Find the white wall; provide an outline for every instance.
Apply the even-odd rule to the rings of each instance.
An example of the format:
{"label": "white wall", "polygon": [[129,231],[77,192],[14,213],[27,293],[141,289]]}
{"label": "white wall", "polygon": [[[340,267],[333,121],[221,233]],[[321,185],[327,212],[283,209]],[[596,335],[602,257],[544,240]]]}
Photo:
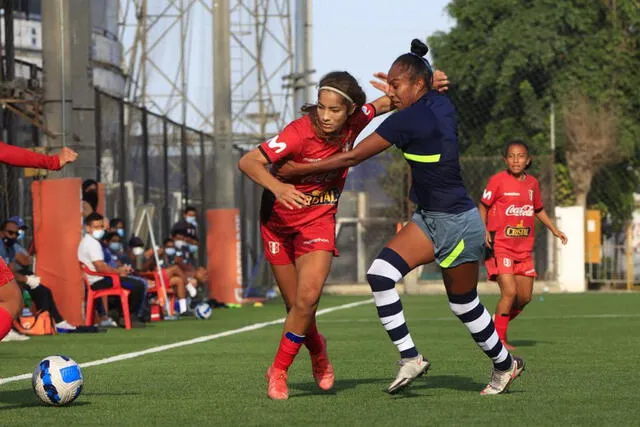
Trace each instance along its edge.
{"label": "white wall", "polygon": [[568,245],[563,245],[556,238],[558,275],[558,283],[562,291],[569,292],[582,292],[586,291],[585,269],[585,234],[584,230],[585,218],[585,212],[583,206],[574,206],[570,207],[555,207],[556,223],[557,227],[567,235],[568,239]]}

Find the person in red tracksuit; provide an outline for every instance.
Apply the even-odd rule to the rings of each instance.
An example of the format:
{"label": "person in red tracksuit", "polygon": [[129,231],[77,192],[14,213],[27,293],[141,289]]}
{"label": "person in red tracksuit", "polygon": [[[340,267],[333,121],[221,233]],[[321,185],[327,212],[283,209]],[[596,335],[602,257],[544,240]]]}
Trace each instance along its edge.
{"label": "person in red tracksuit", "polygon": [[[317,104],[304,108],[305,115],[286,126],[280,133],[241,158],[238,165],[242,172],[264,188],[261,210],[261,231],[266,259],[270,264],[285,303],[288,313],[276,356],[266,375],[268,382],[268,396],[275,400],[288,399],[287,371],[303,344],[307,346],[311,356],[313,375],[321,390],[330,390],[334,384],[334,372],[326,352],[326,340],[316,327],[315,314],[325,281],[328,276],[333,256],[339,255],[335,245],[335,217],[339,198],[346,180],[348,169],[343,168],[325,173],[315,174],[284,182],[275,176],[278,164],[291,160],[302,163],[313,163],[350,149],[359,134],[375,116],[391,111],[392,105],[388,97],[384,96],[366,105],[366,95],[354,77],[345,71],[336,71],[325,75],[319,83]],[[446,91],[446,75],[441,73],[433,77],[439,87]],[[383,82],[372,82],[376,88],[382,88]]]}
{"label": "person in red tracksuit", "polygon": [[507,169],[492,176],[483,192],[479,207],[480,213],[487,227],[486,242],[490,255],[484,263],[490,280],[497,281],[500,288],[501,294],[494,316],[495,326],[499,337],[507,349],[511,350],[515,348],[507,343],[507,331],[510,320],[514,319],[530,301],[536,272],[532,255],[534,240],[534,222],[537,217],[564,245],[568,241],[567,236],[557,228],[545,212],[541,198],[540,187],[537,179],[526,173],[532,162],[528,147],[523,141],[515,140],[508,143],[504,152],[504,158]]}
{"label": "person in red tracksuit", "polygon": [[[47,155],[36,153],[32,151],[0,142],[0,163],[20,167],[27,167],[54,170],[59,170],[66,164],[75,161],[77,157],[77,153],[66,147],[62,148],[57,155]],[[0,340],[6,336],[11,329],[13,319],[18,315],[23,305],[21,288],[16,282],[13,273],[2,259],[0,259]]]}

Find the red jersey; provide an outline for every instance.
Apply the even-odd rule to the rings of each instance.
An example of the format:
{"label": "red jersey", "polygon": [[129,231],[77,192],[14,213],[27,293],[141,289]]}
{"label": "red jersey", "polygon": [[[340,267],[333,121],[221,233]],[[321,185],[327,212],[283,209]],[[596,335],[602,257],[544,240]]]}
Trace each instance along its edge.
{"label": "red jersey", "polygon": [[480,201],[488,208],[487,230],[495,233],[494,240],[494,250],[496,254],[510,254],[512,258],[522,260],[530,258],[534,242],[534,230],[535,214],[543,210],[539,184],[536,178],[526,174],[523,180],[517,179],[507,171],[503,171],[494,175],[490,178]]}
{"label": "red jersey", "polygon": [[10,145],[0,142],[0,163],[7,164],[12,166],[25,167],[39,168],[51,170],[56,170],[60,169],[60,163],[58,155],[47,155],[34,152],[23,148]]}
{"label": "red jersey", "polygon": [[[317,136],[312,124],[311,118],[307,115],[295,120],[285,127],[282,132],[259,146],[260,150],[272,164],[287,160],[292,160],[298,163],[313,163],[343,151],[349,151],[359,134],[375,116],[375,109],[371,104],[367,104],[353,114],[348,120],[342,132],[341,140],[334,142],[328,142]],[[324,173],[306,176],[291,182],[295,188],[308,196],[310,201],[310,205],[299,209],[290,210],[279,203],[275,203],[272,207],[266,206],[263,198],[263,210],[267,210],[269,223],[277,226],[294,228],[314,221],[319,218],[331,215],[335,215],[339,198],[344,186],[348,172],[347,168],[343,168]]]}

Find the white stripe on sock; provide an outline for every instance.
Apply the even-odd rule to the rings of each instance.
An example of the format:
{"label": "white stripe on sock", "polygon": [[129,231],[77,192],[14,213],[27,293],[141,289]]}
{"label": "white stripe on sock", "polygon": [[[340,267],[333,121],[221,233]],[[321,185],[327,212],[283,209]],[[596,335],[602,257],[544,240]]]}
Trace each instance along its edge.
{"label": "white stripe on sock", "polygon": [[471,333],[477,333],[481,331],[487,327],[491,321],[491,317],[486,309],[485,309],[479,318],[473,321],[466,323],[465,324]]}
{"label": "white stripe on sock", "polygon": [[481,348],[483,348],[483,350],[488,351],[492,349],[497,343],[499,340],[499,338],[496,332],[494,331],[492,335],[484,342],[478,343]]}
{"label": "white stripe on sock", "polygon": [[507,359],[507,358],[509,355],[509,353],[503,345],[501,352],[495,357],[493,359],[496,363],[500,363]]}
{"label": "white stripe on sock", "polygon": [[371,266],[367,272],[367,274],[372,274],[389,278],[395,282],[397,282],[402,278],[402,274],[390,263],[384,260],[376,258],[371,265]]}
{"label": "white stripe on sock", "polygon": [[400,352],[407,350],[416,346],[411,338],[410,334],[409,334],[407,335],[401,339],[393,342],[397,347]]}
{"label": "white stripe on sock", "polygon": [[374,300],[377,307],[388,305],[397,302],[400,298],[397,291],[394,287],[393,289],[385,290],[386,291],[373,292]]}
{"label": "white stripe on sock", "polygon": [[405,319],[402,311],[398,314],[381,318],[380,320],[384,327],[388,331],[394,329],[400,326],[405,323]]}
{"label": "white stripe on sock", "polygon": [[454,314],[458,316],[464,314],[473,310],[476,306],[480,304],[480,301],[478,297],[475,297],[471,302],[464,304],[460,304],[449,302],[450,307]]}

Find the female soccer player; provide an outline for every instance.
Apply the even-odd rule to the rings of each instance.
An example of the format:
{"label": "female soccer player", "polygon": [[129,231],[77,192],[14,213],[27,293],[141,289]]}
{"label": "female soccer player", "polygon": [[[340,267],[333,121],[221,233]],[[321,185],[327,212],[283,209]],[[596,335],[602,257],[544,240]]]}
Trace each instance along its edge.
{"label": "female soccer player", "polygon": [[[12,166],[38,168],[53,170],[59,170],[66,164],[74,161],[77,157],[77,153],[67,147],[63,147],[58,155],[44,155],[22,148],[5,144],[0,141],[0,163],[8,164]],[[11,329],[13,319],[15,318],[22,308],[23,303],[22,298],[22,292],[15,280],[13,273],[2,259],[0,259],[0,340],[6,336]]]}
{"label": "female soccer player", "polygon": [[532,160],[527,146],[523,141],[515,140],[508,143],[504,152],[504,159],[507,169],[490,177],[479,206],[480,216],[487,225],[486,240],[487,247],[492,248],[493,254],[485,263],[490,280],[497,280],[501,292],[501,296],[496,308],[494,319],[498,336],[508,350],[515,349],[507,343],[507,332],[509,321],[518,316],[526,304],[530,302],[536,273],[532,255],[534,240],[534,215],[565,245],[568,240],[565,234],[558,230],[546,213],[542,205],[539,183],[535,178],[525,172],[530,166]]}
{"label": "female soccer player", "polygon": [[303,179],[283,182],[276,178],[268,168],[269,164],[275,164],[288,159],[306,163],[313,163],[336,153],[350,149],[357,136],[376,115],[389,111],[391,103],[385,96],[365,106],[366,95],[357,82],[349,73],[340,71],[324,75],[319,84],[317,105],[305,108],[307,114],[289,124],[282,132],[241,158],[239,168],[254,181],[264,187],[261,210],[261,230],[266,258],[270,264],[284,300],[288,313],[279,347],[274,361],[267,372],[269,398],[280,400],[288,398],[287,371],[304,342],[310,352],[314,379],[322,390],[330,390],[334,383],[334,372],[327,356],[325,337],[318,332],[315,322],[315,313],[324,283],[328,275],[333,257],[337,252],[335,245],[335,215],[339,198],[347,176],[346,168],[308,176]]}
{"label": "female soccer player", "polygon": [[410,53],[402,55],[395,60],[387,76],[388,95],[398,111],[386,119],[376,130],[353,149],[318,162],[301,164],[288,162],[279,173],[288,177],[315,175],[354,166],[394,145],[400,148],[412,171],[411,198],[418,206],[411,221],[382,250],[370,267],[367,275],[381,321],[401,355],[400,368],[396,378],[388,387],[388,393],[395,393],[426,372],[431,364],[417,351],[405,321],[401,302],[394,284],[415,267],[435,261],[440,265],[451,309],[468,328],[474,339],[493,362],[494,368],[491,382],[483,389],[482,394],[497,394],[505,391],[525,367],[522,359],[512,357],[499,340],[490,315],[477,298],[478,265],[484,254],[484,225],[473,202],[468,195],[460,175],[457,127],[454,107],[446,96],[432,90],[432,68],[424,57],[428,51],[427,46],[418,40],[413,40]]}

